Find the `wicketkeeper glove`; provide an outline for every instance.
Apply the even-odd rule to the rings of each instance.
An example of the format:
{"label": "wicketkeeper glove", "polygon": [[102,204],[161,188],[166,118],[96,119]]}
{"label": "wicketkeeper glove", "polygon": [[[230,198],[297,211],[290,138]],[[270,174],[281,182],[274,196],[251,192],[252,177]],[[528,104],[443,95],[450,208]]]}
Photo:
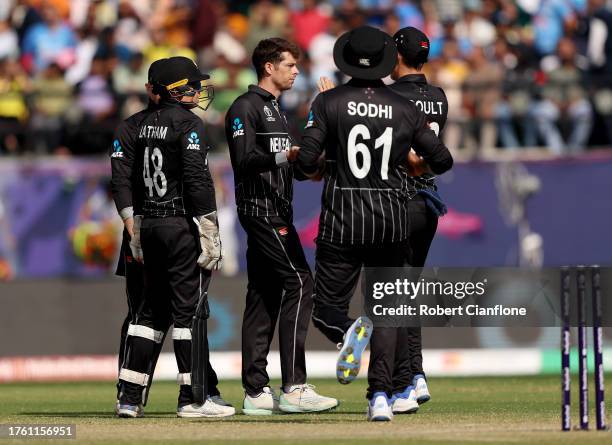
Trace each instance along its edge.
{"label": "wicketkeeper glove", "polygon": [[140,229],[143,216],[141,215],[133,215],[134,222],[133,227],[133,236],[130,241],[130,248],[133,256],[135,260],[139,262],[143,262],[143,252],[140,239]]}
{"label": "wicketkeeper glove", "polygon": [[200,244],[202,251],[197,261],[199,266],[207,270],[216,270],[221,267],[222,253],[222,249],[221,242],[217,220],[217,212],[215,211],[208,214],[193,218],[198,228]]}

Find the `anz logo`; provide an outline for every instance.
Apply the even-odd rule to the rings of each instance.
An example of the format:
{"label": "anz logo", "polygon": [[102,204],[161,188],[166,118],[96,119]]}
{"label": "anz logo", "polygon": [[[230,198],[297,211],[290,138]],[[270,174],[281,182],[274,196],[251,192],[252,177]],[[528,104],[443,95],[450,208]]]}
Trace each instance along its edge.
{"label": "anz logo", "polygon": [[200,140],[198,135],[196,132],[192,132],[189,136],[188,139],[189,145],[187,146],[187,150],[200,150]]}
{"label": "anz logo", "polygon": [[235,118],[233,121],[232,127],[233,131],[233,138],[244,135],[244,131],[243,124],[239,118]]}
{"label": "anz logo", "polygon": [[314,114],[312,110],[310,110],[310,111],[307,118],[307,122],[305,126],[305,128],[308,128],[314,125]]}
{"label": "anz logo", "polygon": [[113,143],[113,151],[111,155],[112,158],[123,158],[123,153],[122,148],[118,140],[119,139],[115,139]]}

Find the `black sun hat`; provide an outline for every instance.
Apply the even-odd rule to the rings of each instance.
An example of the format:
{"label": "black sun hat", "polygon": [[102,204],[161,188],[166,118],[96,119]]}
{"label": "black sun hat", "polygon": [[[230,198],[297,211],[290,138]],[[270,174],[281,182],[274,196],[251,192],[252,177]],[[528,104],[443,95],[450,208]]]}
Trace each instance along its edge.
{"label": "black sun hat", "polygon": [[363,26],[354,29],[340,36],[335,44],[333,52],[334,62],[340,71],[350,77],[369,80],[376,79],[382,79],[391,73],[397,61],[397,49],[391,37],[382,31],[369,26]]}

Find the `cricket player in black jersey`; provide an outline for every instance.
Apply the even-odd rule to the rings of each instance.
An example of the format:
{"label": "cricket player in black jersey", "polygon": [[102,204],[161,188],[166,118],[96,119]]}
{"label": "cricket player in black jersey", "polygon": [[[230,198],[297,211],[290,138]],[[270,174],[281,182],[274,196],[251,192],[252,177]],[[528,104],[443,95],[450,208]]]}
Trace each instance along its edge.
{"label": "cricket player in black jersey", "polygon": [[[255,48],[252,59],[258,78],[258,85],[253,85],[233,103],[226,115],[225,129],[234,173],[236,201],[239,220],[247,235],[247,266],[249,279],[242,330],[242,378],[245,394],[242,413],[249,415],[268,415],[277,412],[315,412],[335,408],[338,403],[336,399],[320,396],[306,383],[305,342],[312,309],[313,280],[293,220],[292,202],[294,169],[292,164],[299,152],[292,142],[285,116],[279,107],[278,100],[282,92],[291,88],[298,73],[297,63],[299,51],[296,45],[280,38],[263,39]],[[282,386],[279,398],[270,387],[266,370],[267,358],[277,319],[279,323],[279,339],[282,380]]]}
{"label": "cricket player in black jersey", "polygon": [[[217,225],[214,187],[207,164],[208,147],[204,140],[204,129],[201,120],[190,111],[202,101],[210,102],[212,98],[210,87],[203,87],[201,82],[209,77],[201,73],[193,62],[183,57],[175,57],[162,64],[154,81],[154,93],[161,95],[159,104],[146,110],[139,118],[133,140],[124,141],[133,155],[133,194],[135,210],[143,215],[139,233],[145,272],[144,301],[129,329],[126,357],[119,374],[121,386],[118,414],[122,417],[141,417],[143,397],[152,375],[156,351],[170,325],[174,323],[173,332],[174,347],[179,373],[177,380],[180,385],[177,413],[178,417],[225,417],[235,413],[234,408],[215,403],[208,395],[208,346],[206,334],[206,321],[208,317],[207,291],[212,269],[217,268],[221,258],[221,247]],[[133,244],[137,243],[138,230],[134,230]]]}
{"label": "cricket player in black jersey", "polygon": [[[151,110],[155,110],[160,99],[159,94],[154,94],[152,86],[158,82],[159,72],[164,64],[171,62],[174,58],[157,60],[151,64],[148,74],[148,82],[145,86],[149,100],[147,108],[131,116],[121,123],[115,132],[115,136],[110,152],[112,173],[111,184],[113,196],[118,211],[124,222],[124,232],[116,274],[125,277],[128,312],[122,326],[119,352],[118,371],[123,367],[126,355],[125,343],[133,328],[137,313],[143,301],[144,277],[142,250],[140,243],[140,227],[142,220],[142,202],[135,206],[133,195],[139,196],[141,201],[145,190],[132,190],[133,184],[138,186],[138,179],[142,173],[134,169],[135,148],[139,132],[139,124]],[[208,394],[214,402],[221,405],[230,406],[221,396],[217,388],[218,378],[209,362],[208,369]],[[167,331],[164,331],[164,336],[161,342],[156,345],[150,368],[153,371],[162,348]],[[148,386],[143,398],[143,405],[146,405],[147,397],[153,379],[151,374]],[[118,414],[119,400],[121,388],[118,382],[117,404],[114,411]]]}
{"label": "cricket player in black jersey", "polygon": [[400,267],[405,265],[408,235],[408,179],[400,171],[400,167],[407,164],[410,146],[425,160],[433,172],[440,174],[451,168],[453,161],[449,151],[428,126],[424,116],[412,102],[405,100],[385,86],[381,79],[389,75],[396,63],[397,51],[393,40],[383,32],[367,26],[354,29],[339,38],[334,47],[334,60],[341,71],[352,78],[348,83],[318,95],[313,103],[298,155],[298,166],[305,175],[314,176],[320,175],[320,158],[324,153],[326,160],[322,206],[317,243],[314,324],[334,343],[344,343],[341,352],[345,366],[338,369],[339,379],[350,381],[357,373],[361,354],[371,334],[371,354],[368,375],[368,420],[392,420],[393,371],[397,344],[398,329],[373,327],[371,321],[362,316],[354,322],[348,316],[348,307],[362,267]]}
{"label": "cricket player in black jersey", "polygon": [[[426,77],[421,71],[428,58],[429,50],[429,39],[423,32],[413,27],[407,27],[400,30],[393,36],[398,52],[398,61],[391,74],[394,84],[390,85],[390,89],[414,103],[420,111],[424,112],[428,125],[438,136],[444,128],[448,112],[448,103],[445,93],[441,88],[428,84]],[[409,177],[409,196],[408,211],[409,217],[408,264],[414,267],[423,267],[438,224],[438,217],[446,212],[446,208],[437,192],[434,175],[427,173],[420,176]],[[420,404],[424,403],[430,399],[422,363],[422,351],[421,328],[399,328],[397,352],[393,375],[394,392],[393,397],[393,413],[411,413],[417,411]]]}

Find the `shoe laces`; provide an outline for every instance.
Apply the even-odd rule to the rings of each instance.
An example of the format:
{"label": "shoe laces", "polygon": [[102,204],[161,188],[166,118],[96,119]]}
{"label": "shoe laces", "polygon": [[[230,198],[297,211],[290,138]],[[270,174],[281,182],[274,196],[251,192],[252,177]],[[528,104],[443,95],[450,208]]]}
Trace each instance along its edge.
{"label": "shoe laces", "polygon": [[313,390],[317,387],[316,386],[311,384],[306,383],[299,388],[300,390],[301,396],[305,396],[316,397],[320,396]]}

